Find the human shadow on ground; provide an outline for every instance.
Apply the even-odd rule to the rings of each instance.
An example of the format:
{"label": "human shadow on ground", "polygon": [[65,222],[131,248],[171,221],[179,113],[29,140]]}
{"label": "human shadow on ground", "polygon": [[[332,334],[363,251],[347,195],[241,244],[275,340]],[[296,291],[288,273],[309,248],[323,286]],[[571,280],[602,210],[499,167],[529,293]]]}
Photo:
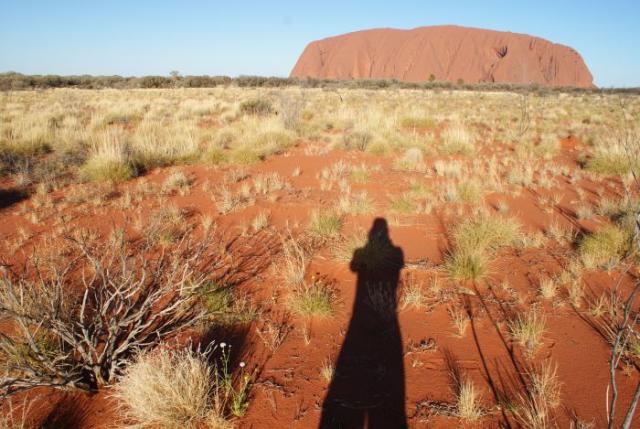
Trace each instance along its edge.
{"label": "human shadow on ground", "polygon": [[405,409],[405,388],[402,339],[397,316],[397,292],[400,271],[404,265],[403,249],[393,245],[390,239],[386,219],[376,218],[370,230],[367,243],[354,252],[349,268],[357,274],[356,293],[350,322],[335,367],[334,375],[323,404],[320,429],[337,428],[351,429],[368,428],[407,428]]}

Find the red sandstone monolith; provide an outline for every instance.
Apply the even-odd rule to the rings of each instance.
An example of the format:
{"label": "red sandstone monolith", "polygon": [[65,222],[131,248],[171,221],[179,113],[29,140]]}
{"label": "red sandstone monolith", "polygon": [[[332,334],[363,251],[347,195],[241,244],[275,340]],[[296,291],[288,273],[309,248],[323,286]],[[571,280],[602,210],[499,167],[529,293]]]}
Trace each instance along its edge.
{"label": "red sandstone monolith", "polygon": [[432,79],[455,82],[461,80],[467,83],[492,82],[560,86],[593,87],[592,75],[579,53],[572,48],[529,35],[455,26],[431,26],[408,30],[388,29],[374,29],[355,32],[311,42],[299,58],[291,73],[291,77],[341,79],[387,78],[411,82],[423,82]]}

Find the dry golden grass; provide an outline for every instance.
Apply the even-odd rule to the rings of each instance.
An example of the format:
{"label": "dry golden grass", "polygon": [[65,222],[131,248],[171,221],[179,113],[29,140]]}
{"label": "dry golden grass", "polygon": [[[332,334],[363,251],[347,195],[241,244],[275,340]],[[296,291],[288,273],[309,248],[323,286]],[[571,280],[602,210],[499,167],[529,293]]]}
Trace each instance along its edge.
{"label": "dry golden grass", "polygon": [[480,395],[475,385],[471,379],[466,378],[461,381],[456,400],[457,416],[464,420],[478,420],[482,415],[482,410],[480,406]]}
{"label": "dry golden grass", "polygon": [[557,375],[557,366],[550,361],[546,361],[537,368],[526,373],[527,383],[525,387],[526,392],[517,395],[515,407],[511,409],[517,422],[523,427],[529,429],[541,429],[550,427],[554,427],[552,413],[561,403],[561,397],[560,382]]}
{"label": "dry golden grass", "polygon": [[304,281],[306,271],[309,260],[308,256],[299,241],[292,237],[290,237],[283,242],[283,249],[282,262],[278,265],[278,269],[281,274],[283,280],[290,286],[300,286]]}
{"label": "dry golden grass", "polygon": [[[70,90],[23,91],[0,95],[0,170],[19,178],[25,172],[16,171],[15,159],[56,158],[66,157],[62,169],[82,173],[75,176],[95,180],[123,180],[160,166],[198,162],[214,164],[253,164],[269,156],[285,151],[302,140],[315,142],[319,153],[335,148],[357,149],[379,154],[394,154],[398,169],[419,172],[427,170],[424,154],[467,155],[477,152],[490,139],[507,142],[516,152],[498,154],[492,168],[511,183],[521,186],[532,186],[536,180],[532,172],[542,169],[558,153],[560,136],[566,135],[567,125],[560,125],[565,118],[571,130],[587,144],[584,160],[585,169],[607,174],[624,175],[637,168],[624,160],[625,151],[619,136],[609,130],[623,128],[615,97],[601,97],[597,95],[552,95],[543,99],[533,94],[528,97],[533,111],[528,134],[514,142],[514,125],[505,126],[505,118],[518,118],[520,108],[517,95],[509,93],[451,92],[442,93],[411,90],[379,91],[345,90],[344,103],[331,92],[308,88],[255,89],[230,86],[207,89],[121,90]],[[478,132],[475,123],[486,123],[492,130],[488,138]],[[637,99],[630,99],[626,106],[631,116],[640,109]],[[116,146],[98,143],[106,135],[118,135]],[[548,167],[551,174],[547,181],[558,175],[560,168]],[[368,180],[365,173],[355,173],[356,180]],[[439,125],[443,128],[438,140],[433,132]],[[93,147],[88,158],[84,155],[86,146]],[[581,122],[574,118],[598,118]],[[416,131],[427,132],[422,138]],[[436,165],[439,175],[444,170]]]}
{"label": "dry golden grass", "polygon": [[123,378],[116,386],[113,393],[122,405],[122,414],[140,426],[155,425],[169,429],[200,427],[204,424],[213,428],[221,428],[230,426],[213,406],[211,396],[215,379],[204,355],[188,351],[171,352],[165,349],[153,354],[141,355],[135,363],[128,368]]}
{"label": "dry golden grass", "polygon": [[630,232],[616,225],[608,225],[598,231],[584,238],[580,244],[580,254],[582,261],[587,268],[595,268],[603,266],[608,267],[614,266],[629,250],[631,243],[631,236]]}
{"label": "dry golden grass", "polygon": [[453,239],[454,247],[446,262],[445,267],[452,278],[477,280],[485,276],[488,270],[488,263],[491,253],[502,247],[515,244],[520,236],[520,225],[513,219],[481,215],[476,218],[465,221],[458,225],[453,232]]}
{"label": "dry golden grass", "polygon": [[326,382],[328,383],[329,382],[333,379],[335,371],[335,366],[333,362],[329,359],[328,358],[324,360],[323,361],[319,371],[322,379]]}
{"label": "dry golden grass", "polygon": [[334,307],[336,299],[335,294],[331,287],[322,281],[314,278],[310,283],[301,285],[291,294],[287,303],[290,309],[298,315],[312,317],[310,316],[326,317],[331,316],[334,312]]}
{"label": "dry golden grass", "polygon": [[534,309],[524,314],[517,316],[514,320],[509,323],[509,329],[513,340],[523,347],[525,351],[528,355],[532,356],[540,345],[546,326],[546,317]]}

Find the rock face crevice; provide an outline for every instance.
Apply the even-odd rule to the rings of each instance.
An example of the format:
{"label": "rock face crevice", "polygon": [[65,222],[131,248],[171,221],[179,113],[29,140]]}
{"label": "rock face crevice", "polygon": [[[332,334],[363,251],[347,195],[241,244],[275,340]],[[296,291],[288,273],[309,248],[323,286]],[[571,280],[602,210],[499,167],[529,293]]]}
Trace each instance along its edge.
{"label": "rock face crevice", "polygon": [[529,35],[453,26],[432,26],[408,30],[378,29],[360,31],[311,42],[305,49],[291,72],[291,77],[333,79],[388,78],[411,82],[425,82],[432,74],[438,81],[463,81],[468,83],[491,82],[560,86],[593,87],[592,75],[579,53],[572,48]]}

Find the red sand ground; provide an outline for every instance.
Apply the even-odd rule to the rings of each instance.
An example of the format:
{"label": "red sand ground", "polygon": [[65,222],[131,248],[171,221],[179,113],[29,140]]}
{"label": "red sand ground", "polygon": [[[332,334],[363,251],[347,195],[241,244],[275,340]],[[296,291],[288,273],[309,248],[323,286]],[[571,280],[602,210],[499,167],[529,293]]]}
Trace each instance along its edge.
{"label": "red sand ground", "polygon": [[[545,338],[533,361],[538,364],[548,358],[558,363],[558,375],[562,384],[562,405],[554,411],[557,427],[567,427],[576,419],[602,428],[605,424],[605,395],[609,350],[604,340],[582,315],[568,304],[562,292],[555,302],[543,302],[537,295],[537,279],[545,273],[557,273],[571,249],[558,245],[544,248],[502,251],[491,266],[491,273],[487,281],[464,283],[467,293],[461,297],[445,288],[443,296],[449,296],[449,304],[465,305],[471,316],[471,324],[462,338],[457,337],[447,312],[446,300],[434,300],[424,309],[398,309],[397,318],[402,344],[399,357],[404,365],[405,414],[411,428],[446,428],[461,425],[457,418],[429,415],[427,401],[449,403],[453,401],[448,357],[452,357],[481,390],[487,415],[468,427],[517,427],[508,412],[496,406],[501,393],[523,394],[518,381],[526,362],[519,350],[508,338],[505,320],[537,303],[548,316]],[[442,262],[449,245],[446,231],[460,219],[456,215],[436,210],[431,214],[386,215],[389,199],[406,191],[409,177],[428,184],[432,182],[422,174],[392,171],[390,159],[354,152],[334,151],[322,156],[306,155],[304,145],[248,168],[250,176],[266,172],[278,172],[293,188],[277,192],[277,201],[260,198],[255,205],[224,216],[219,214],[210,194],[220,186],[224,173],[238,167],[179,166],[192,181],[191,192],[185,196],[174,194],[162,203],[152,194],[126,212],[117,206],[117,195],[134,188],[141,178],[116,187],[114,197],[96,210],[81,202],[64,210],[73,226],[91,226],[107,232],[113,225],[125,225],[125,216],[145,215],[168,203],[211,217],[221,225],[239,225],[252,219],[259,211],[268,210],[270,228],[282,232],[287,224],[295,233],[305,228],[312,210],[333,205],[339,196],[337,187],[330,191],[319,191],[317,173],[339,160],[382,166],[366,184],[352,184],[353,190],[366,190],[375,203],[373,214],[347,216],[342,234],[369,229],[376,215],[388,218],[391,242],[402,249],[407,264],[400,274],[405,281],[410,274],[429,285],[433,278],[447,276],[435,267]],[[326,319],[308,319],[286,314],[285,302],[288,291],[270,271],[239,288],[263,309],[259,319],[244,328],[246,335],[242,348],[243,359],[259,369],[246,416],[236,422],[239,428],[317,427],[329,384],[318,373],[324,359],[337,359],[351,317],[357,280],[348,263],[331,259],[331,242],[314,257],[307,274],[321,276],[335,287],[339,299],[334,317]],[[113,400],[108,399],[108,391],[95,395],[63,393],[41,389],[30,396],[38,398],[33,409],[33,418],[57,427],[104,428],[112,426],[117,416]],[[11,263],[28,256],[39,237],[52,231],[53,218],[44,217],[34,225],[26,217],[34,208],[27,199],[0,210],[0,236],[6,244],[15,239],[19,226],[33,235],[14,255],[5,254]],[[510,211],[531,232],[549,225],[552,218],[568,226],[577,222],[557,212],[547,213],[538,206],[535,189],[508,200]],[[289,333],[277,351],[269,350],[255,332],[268,323],[289,325]],[[585,272],[583,280],[594,297],[616,280],[616,274]],[[564,141],[562,154],[555,160],[577,168],[576,157],[580,142]],[[638,376],[621,377],[620,395],[624,406]],[[567,183],[561,208],[571,211],[576,188]],[[172,169],[154,171],[145,178],[152,183],[162,183]],[[362,391],[363,407],[351,404],[353,409],[367,410],[376,399],[368,391]],[[56,200],[69,194],[74,187],[96,188],[92,185],[72,185],[52,195]],[[381,332],[377,353],[384,355],[390,344]],[[582,179],[577,185],[588,190],[594,184]],[[503,279],[508,279],[511,290],[499,287]],[[517,291],[523,302],[513,300],[513,290]],[[304,327],[308,328],[309,344],[304,339]],[[292,178],[296,166],[303,172]],[[622,191],[618,184],[610,196]],[[496,196],[491,194],[486,198],[490,203]],[[189,221],[198,222],[196,214]],[[202,187],[208,181],[210,190]]]}
{"label": "red sand ground", "polygon": [[388,29],[376,29],[359,31],[311,42],[305,49],[291,72],[291,77],[306,78],[352,79],[365,78],[394,78],[402,81],[426,82],[432,74],[439,81],[456,81],[461,78],[466,83],[489,82],[529,84],[534,83],[546,86],[564,86],[593,87],[592,75],[578,52],[569,47],[528,35],[454,26],[431,26],[408,30]]}

